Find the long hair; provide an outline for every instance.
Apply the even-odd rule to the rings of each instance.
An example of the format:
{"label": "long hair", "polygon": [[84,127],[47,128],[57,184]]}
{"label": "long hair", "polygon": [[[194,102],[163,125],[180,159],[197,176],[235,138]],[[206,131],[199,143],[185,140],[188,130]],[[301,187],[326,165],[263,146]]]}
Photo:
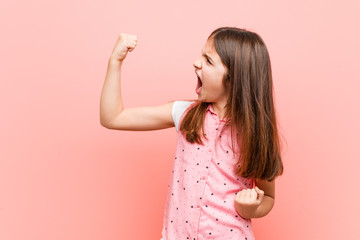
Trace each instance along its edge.
{"label": "long hair", "polygon": [[[229,96],[225,108],[225,119],[231,119],[227,122],[227,126],[231,128],[232,150],[235,155],[234,144],[239,146],[239,157],[237,163],[234,165],[236,174],[246,178],[253,178],[271,181],[283,173],[283,165],[280,150],[280,144],[273,98],[273,85],[270,58],[267,48],[261,37],[257,34],[244,29],[232,27],[222,27],[213,31],[207,39],[213,38],[216,51],[227,70],[223,80],[223,84]],[[203,144],[201,138],[205,137],[203,124],[207,107],[210,103],[197,101],[184,117],[180,126],[180,130],[189,142],[194,143]],[[234,143],[234,136],[237,141]]]}

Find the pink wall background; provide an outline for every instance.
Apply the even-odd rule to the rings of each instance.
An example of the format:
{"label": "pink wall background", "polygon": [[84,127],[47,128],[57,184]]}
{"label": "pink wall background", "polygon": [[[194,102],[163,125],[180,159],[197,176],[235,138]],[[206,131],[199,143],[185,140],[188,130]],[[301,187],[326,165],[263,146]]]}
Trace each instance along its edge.
{"label": "pink wall background", "polygon": [[0,122],[0,240],[35,240],[160,239],[167,186],[175,148],[176,129],[145,132],[132,132],[109,130],[101,126],[99,120],[99,103],[108,60],[118,36],[122,32],[138,35],[138,47],[128,55],[122,71],[122,90],[125,107],[158,105],[172,100],[196,97],[194,90],[196,83],[192,62],[200,56],[200,52],[210,32],[219,26],[236,26],[257,32],[263,37],[271,56],[277,110],[281,132],[285,139],[283,154],[285,174],[277,179],[275,207],[266,217],[253,220],[256,239],[359,239],[358,217],[360,213],[359,168],[360,103],[359,50],[360,35],[358,29],[360,5],[358,1],[248,1],[240,0],[218,1],[167,1],[163,0],[145,1],[84,1],[6,0],[0,2],[0,107],[2,111]]}

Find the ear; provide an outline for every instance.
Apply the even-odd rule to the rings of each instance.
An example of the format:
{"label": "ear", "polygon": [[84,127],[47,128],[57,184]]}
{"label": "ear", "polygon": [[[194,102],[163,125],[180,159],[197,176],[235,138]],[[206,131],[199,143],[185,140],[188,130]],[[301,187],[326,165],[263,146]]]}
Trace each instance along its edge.
{"label": "ear", "polygon": [[230,80],[230,76],[228,68],[226,71],[226,74],[224,74],[224,79],[225,81],[229,81]]}
{"label": "ear", "polygon": [[230,75],[228,74],[226,74],[224,80],[225,87],[229,88],[230,86]]}

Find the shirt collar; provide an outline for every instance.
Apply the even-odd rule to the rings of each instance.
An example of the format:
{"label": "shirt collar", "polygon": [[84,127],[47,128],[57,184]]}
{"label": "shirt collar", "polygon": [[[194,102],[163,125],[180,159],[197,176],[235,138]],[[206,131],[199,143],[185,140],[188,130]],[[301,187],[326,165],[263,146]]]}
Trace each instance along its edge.
{"label": "shirt collar", "polygon": [[210,111],[212,114],[216,114],[213,108],[211,103],[210,102],[207,108],[207,111]]}
{"label": "shirt collar", "polygon": [[[207,112],[208,111],[212,114],[216,114],[214,115],[218,116],[216,112],[214,110],[211,103],[210,102],[207,108]],[[224,121],[228,120],[228,118],[225,118],[220,120],[221,121],[226,122]]]}

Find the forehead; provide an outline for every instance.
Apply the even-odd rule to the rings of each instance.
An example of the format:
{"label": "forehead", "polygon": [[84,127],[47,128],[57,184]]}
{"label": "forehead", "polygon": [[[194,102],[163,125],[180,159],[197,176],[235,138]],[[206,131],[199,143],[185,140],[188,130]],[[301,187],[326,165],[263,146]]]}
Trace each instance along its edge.
{"label": "forehead", "polygon": [[219,59],[218,55],[213,44],[213,39],[211,38],[209,39],[208,39],[201,51],[202,51],[202,53],[207,55],[211,57],[211,58],[215,60]]}
{"label": "forehead", "polygon": [[202,50],[203,52],[210,53],[215,53],[213,52],[217,53],[216,52],[214,48],[214,46],[213,39],[211,38],[207,40]]}

